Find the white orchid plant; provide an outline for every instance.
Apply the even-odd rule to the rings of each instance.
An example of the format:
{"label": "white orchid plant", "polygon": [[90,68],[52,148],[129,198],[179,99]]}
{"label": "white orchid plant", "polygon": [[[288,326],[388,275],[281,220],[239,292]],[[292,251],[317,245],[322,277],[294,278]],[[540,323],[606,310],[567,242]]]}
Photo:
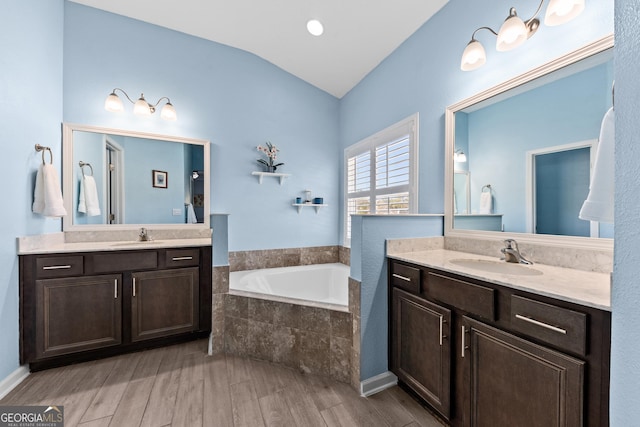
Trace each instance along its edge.
{"label": "white orchid plant", "polygon": [[257,162],[267,167],[267,171],[273,172],[280,166],[284,165],[284,163],[275,163],[279,149],[274,145],[268,141],[265,143],[266,147],[261,146],[257,146],[257,150],[263,153],[267,156],[267,160],[263,159],[258,159]]}

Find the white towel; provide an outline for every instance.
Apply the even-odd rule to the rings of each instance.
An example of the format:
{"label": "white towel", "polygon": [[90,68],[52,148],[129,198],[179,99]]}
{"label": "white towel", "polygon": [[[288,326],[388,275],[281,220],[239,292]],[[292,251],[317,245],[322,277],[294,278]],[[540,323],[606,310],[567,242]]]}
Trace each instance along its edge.
{"label": "white towel", "polygon": [[197,218],[192,204],[187,204],[187,223],[197,223]]}
{"label": "white towel", "polygon": [[579,214],[579,218],[585,220],[605,222],[610,223],[614,223],[614,157],[615,135],[615,116],[613,108],[607,111],[602,121],[599,142],[597,147],[589,194],[582,207]]}
{"label": "white towel", "polygon": [[78,206],[78,212],[84,213],[88,216],[97,216],[101,215],[96,183],[93,176],[83,176],[80,187],[79,201]]}
{"label": "white towel", "polygon": [[37,172],[34,193],[34,200],[32,208],[33,212],[49,217],[61,217],[67,214],[64,205],[57,170],[50,164],[41,164]]}
{"label": "white towel", "polygon": [[490,191],[486,191],[488,192],[482,192],[480,196],[480,201],[479,214],[491,214],[492,212],[492,195]]}

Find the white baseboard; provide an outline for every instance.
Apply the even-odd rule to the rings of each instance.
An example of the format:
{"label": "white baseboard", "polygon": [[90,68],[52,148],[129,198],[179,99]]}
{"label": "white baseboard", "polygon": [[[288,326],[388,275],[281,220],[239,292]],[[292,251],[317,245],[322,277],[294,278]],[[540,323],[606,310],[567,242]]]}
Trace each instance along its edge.
{"label": "white baseboard", "polygon": [[391,387],[396,385],[398,378],[394,374],[389,371],[383,373],[360,382],[360,394],[364,397],[370,396]]}
{"label": "white baseboard", "polygon": [[25,379],[27,378],[30,373],[27,365],[22,365],[8,376],[0,382],[0,399],[4,398],[11,391]]}

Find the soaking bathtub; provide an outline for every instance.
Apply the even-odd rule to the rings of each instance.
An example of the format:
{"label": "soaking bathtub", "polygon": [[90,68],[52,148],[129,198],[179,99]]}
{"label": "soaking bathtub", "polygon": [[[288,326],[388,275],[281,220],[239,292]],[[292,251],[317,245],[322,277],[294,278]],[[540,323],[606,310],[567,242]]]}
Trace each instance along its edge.
{"label": "soaking bathtub", "polygon": [[333,310],[348,311],[348,279],[350,271],[349,266],[338,263],[273,268],[232,272],[230,274],[229,293],[231,294],[311,306],[328,308]]}

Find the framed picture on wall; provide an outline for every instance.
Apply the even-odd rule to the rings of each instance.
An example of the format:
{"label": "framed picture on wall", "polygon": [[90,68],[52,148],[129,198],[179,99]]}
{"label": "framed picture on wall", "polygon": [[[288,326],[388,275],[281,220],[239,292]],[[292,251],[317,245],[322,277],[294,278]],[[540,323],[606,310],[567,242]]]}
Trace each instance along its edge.
{"label": "framed picture on wall", "polygon": [[158,188],[168,188],[168,174],[166,171],[154,170],[152,172],[152,183],[153,187]]}

